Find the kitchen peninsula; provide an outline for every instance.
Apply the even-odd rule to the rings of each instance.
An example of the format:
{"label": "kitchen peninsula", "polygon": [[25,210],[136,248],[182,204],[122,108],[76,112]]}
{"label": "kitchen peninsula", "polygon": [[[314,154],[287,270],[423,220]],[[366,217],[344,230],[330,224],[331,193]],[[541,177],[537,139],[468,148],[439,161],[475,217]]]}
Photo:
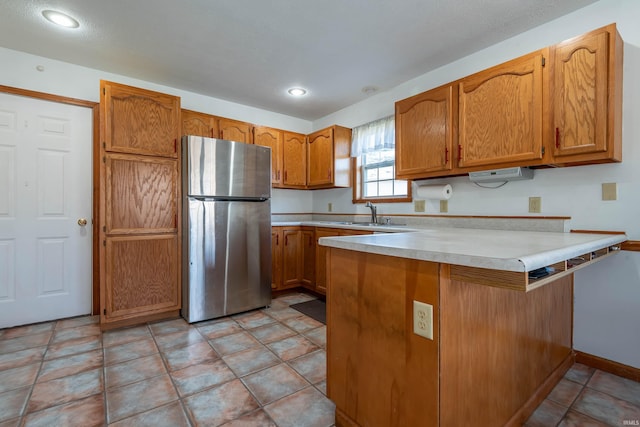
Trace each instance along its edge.
{"label": "kitchen peninsula", "polygon": [[[434,426],[477,425],[488,426],[521,425],[573,363],[572,340],[573,272],[616,253],[627,236],[621,235],[434,228],[417,232],[324,238],[318,242],[327,248],[327,395],[336,403],[336,425],[341,426],[400,426],[415,425]],[[431,339],[414,334],[414,300],[430,305],[433,317],[421,318],[422,326],[432,327]]]}

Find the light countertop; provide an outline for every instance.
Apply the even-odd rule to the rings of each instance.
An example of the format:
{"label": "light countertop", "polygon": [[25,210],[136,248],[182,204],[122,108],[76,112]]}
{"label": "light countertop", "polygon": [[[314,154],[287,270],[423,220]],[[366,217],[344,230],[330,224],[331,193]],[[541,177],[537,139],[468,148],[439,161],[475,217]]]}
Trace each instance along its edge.
{"label": "light countertop", "polygon": [[[514,231],[455,228],[435,228],[416,231],[388,233],[342,237],[326,237],[319,240],[319,245],[363,252],[421,260],[483,268],[520,272],[527,272],[612,246],[616,246],[627,240],[626,234],[597,234]],[[367,227],[368,230],[376,230],[380,227]]]}

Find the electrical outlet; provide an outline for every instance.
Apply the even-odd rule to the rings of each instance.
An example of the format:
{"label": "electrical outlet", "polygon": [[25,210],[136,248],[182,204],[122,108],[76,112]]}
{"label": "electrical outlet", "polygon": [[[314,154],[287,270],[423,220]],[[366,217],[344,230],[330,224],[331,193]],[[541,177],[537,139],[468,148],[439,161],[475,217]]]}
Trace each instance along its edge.
{"label": "electrical outlet", "polygon": [[532,213],[541,213],[541,197],[529,197],[529,212]]}
{"label": "electrical outlet", "polygon": [[425,200],[414,200],[414,211],[417,212],[425,212]]}
{"label": "electrical outlet", "polygon": [[605,201],[610,201],[617,200],[617,183],[603,183],[602,186],[602,200]]}
{"label": "electrical outlet", "polygon": [[327,210],[328,212],[332,212],[332,203],[329,202],[327,206]]}
{"label": "electrical outlet", "polygon": [[448,200],[440,200],[440,212],[443,213],[447,213],[448,211]]}
{"label": "electrical outlet", "polygon": [[413,330],[415,334],[425,337],[425,338],[433,340],[433,306],[419,301],[413,301]]}

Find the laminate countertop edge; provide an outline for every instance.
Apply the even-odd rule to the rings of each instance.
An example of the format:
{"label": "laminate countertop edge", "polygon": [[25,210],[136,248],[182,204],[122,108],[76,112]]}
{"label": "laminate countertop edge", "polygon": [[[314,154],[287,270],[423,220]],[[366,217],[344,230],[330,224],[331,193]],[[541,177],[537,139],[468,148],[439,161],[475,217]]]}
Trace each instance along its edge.
{"label": "laminate countertop edge", "polygon": [[447,228],[433,228],[418,231],[374,234],[357,236],[325,237],[319,239],[319,244],[323,246],[369,253],[472,267],[518,272],[527,272],[593,253],[606,248],[612,251],[620,250],[620,244],[628,239],[625,234],[600,234],[520,231]]}

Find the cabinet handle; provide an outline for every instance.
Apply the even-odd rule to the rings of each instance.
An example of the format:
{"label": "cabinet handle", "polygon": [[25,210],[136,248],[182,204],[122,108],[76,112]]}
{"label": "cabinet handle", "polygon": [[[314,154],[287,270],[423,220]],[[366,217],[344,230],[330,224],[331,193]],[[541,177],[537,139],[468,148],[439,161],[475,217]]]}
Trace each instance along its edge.
{"label": "cabinet handle", "polygon": [[276,245],[279,245],[279,235],[276,235]]}
{"label": "cabinet handle", "polygon": [[178,139],[174,138],[174,152],[177,153],[177,140]]}
{"label": "cabinet handle", "polygon": [[313,240],[311,236],[308,236],[308,245],[309,247],[313,246],[313,244],[312,240]]}
{"label": "cabinet handle", "polygon": [[285,169],[284,174],[284,180],[286,183],[287,179],[287,172]]}
{"label": "cabinet handle", "polygon": [[445,163],[446,165],[449,161],[449,151],[447,147],[445,147]]}
{"label": "cabinet handle", "polygon": [[284,245],[287,246],[288,244],[288,235],[285,235],[284,238],[285,238]]}
{"label": "cabinet handle", "polygon": [[461,156],[462,146],[460,145],[458,145],[458,160],[461,160]]}
{"label": "cabinet handle", "polygon": [[210,130],[211,137],[214,138],[215,138],[214,134],[214,130],[212,127]]}
{"label": "cabinet handle", "polygon": [[556,127],[555,138],[555,144],[556,148],[560,148],[560,131],[558,127]]}

